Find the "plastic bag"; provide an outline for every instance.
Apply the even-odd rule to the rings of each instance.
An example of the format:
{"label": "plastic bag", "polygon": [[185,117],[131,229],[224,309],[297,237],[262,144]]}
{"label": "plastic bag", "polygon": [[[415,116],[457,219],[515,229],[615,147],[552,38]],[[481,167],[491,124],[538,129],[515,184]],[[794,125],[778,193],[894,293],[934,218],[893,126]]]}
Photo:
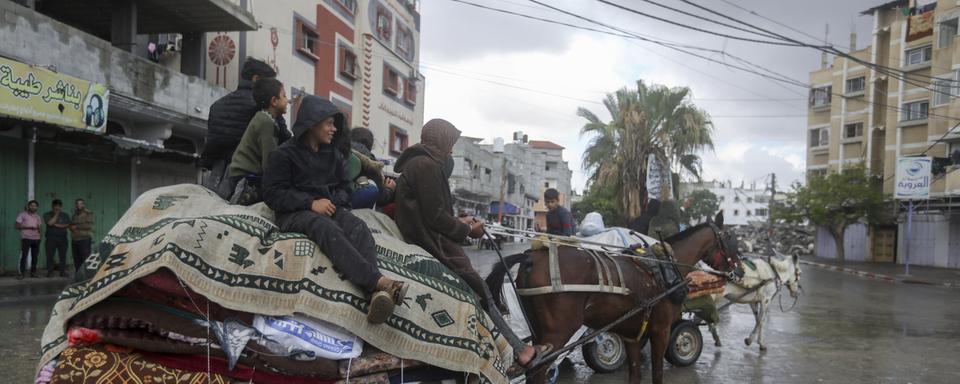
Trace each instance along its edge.
{"label": "plastic bag", "polygon": [[597,234],[601,232],[605,229],[602,217],[598,212],[589,212],[585,217],[580,226],[580,236],[583,237],[591,236]]}
{"label": "plastic bag", "polygon": [[361,355],[363,345],[363,341],[348,331],[338,326],[304,315],[297,314],[290,316],[282,316],[278,317],[257,315],[254,319],[254,327],[266,338],[284,347],[286,355],[292,355],[307,352],[326,359],[337,360],[355,358]]}

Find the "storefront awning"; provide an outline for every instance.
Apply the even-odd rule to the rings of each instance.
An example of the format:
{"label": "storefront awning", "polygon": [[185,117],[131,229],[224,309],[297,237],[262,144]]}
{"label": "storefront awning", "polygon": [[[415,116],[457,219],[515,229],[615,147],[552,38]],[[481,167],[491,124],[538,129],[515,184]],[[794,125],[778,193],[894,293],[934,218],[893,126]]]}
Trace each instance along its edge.
{"label": "storefront awning", "polygon": [[[504,202],[504,208],[502,213],[506,215],[519,215],[520,211],[519,207],[508,202]],[[490,203],[490,214],[501,214],[500,207],[500,201],[494,201]]]}

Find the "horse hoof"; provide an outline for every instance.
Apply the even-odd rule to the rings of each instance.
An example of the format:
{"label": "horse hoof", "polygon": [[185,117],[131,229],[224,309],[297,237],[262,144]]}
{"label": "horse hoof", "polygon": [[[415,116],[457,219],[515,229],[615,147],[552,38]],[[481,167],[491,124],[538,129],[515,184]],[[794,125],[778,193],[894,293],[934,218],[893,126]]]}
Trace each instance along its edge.
{"label": "horse hoof", "polygon": [[722,345],[720,341],[716,341],[715,344],[716,347],[722,347]]}
{"label": "horse hoof", "polygon": [[759,348],[759,350],[763,352],[767,351],[767,347],[762,345]]}
{"label": "horse hoof", "polygon": [[748,346],[750,346],[752,344],[752,340],[748,338],[744,340],[745,344]]}

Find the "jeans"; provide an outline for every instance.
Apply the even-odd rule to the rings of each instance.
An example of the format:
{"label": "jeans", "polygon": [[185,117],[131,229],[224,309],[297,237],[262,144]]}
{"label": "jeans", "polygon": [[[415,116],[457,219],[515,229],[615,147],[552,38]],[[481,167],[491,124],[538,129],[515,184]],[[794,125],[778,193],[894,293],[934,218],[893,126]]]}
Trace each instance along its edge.
{"label": "jeans", "polygon": [[37,267],[39,256],[39,250],[40,240],[26,239],[21,239],[21,256],[19,262],[19,274],[23,275],[26,271],[28,258],[30,259],[30,274],[36,274]]}
{"label": "jeans", "polygon": [[309,211],[300,211],[281,215],[277,221],[282,231],[302,233],[315,242],[330,260],[336,270],[345,276],[347,280],[361,287],[366,292],[371,293],[376,290],[377,282],[382,276],[377,265],[377,255],[375,242],[370,231],[364,222],[352,214],[348,209],[338,208],[333,217],[328,216]]}
{"label": "jeans", "polygon": [[72,241],[73,259],[75,271],[78,271],[82,266],[85,261],[91,254],[91,249],[92,239],[82,239]]}
{"label": "jeans", "polygon": [[376,185],[370,184],[354,191],[351,195],[351,204],[354,209],[371,209],[375,207],[380,195],[380,190]]}
{"label": "jeans", "polygon": [[[47,270],[52,272],[55,268],[62,273],[65,273],[66,260],[67,254],[68,242],[66,237],[51,237],[47,236],[45,244]],[[55,264],[55,252],[59,257],[59,264]]]}

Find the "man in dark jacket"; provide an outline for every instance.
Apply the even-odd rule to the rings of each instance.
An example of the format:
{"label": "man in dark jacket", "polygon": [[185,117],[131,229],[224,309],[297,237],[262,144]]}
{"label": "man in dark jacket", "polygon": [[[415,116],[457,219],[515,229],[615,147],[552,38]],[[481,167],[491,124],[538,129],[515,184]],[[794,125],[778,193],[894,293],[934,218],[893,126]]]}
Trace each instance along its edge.
{"label": "man in dark jacket", "polygon": [[[235,150],[239,144],[248,124],[259,110],[253,98],[252,84],[259,78],[271,78],[276,77],[276,72],[265,62],[252,58],[248,58],[243,66],[240,79],[236,90],[219,99],[211,105],[208,118],[207,134],[200,162],[200,166],[211,171],[203,185],[219,193],[229,194],[232,188],[217,188],[229,184],[228,180],[227,168]],[[282,143],[291,137],[287,127],[283,115],[277,115],[276,120]],[[220,195],[226,199],[231,197]]]}
{"label": "man in dark jacket", "polygon": [[277,214],[277,223],[283,231],[303,233],[316,242],[340,273],[371,295],[367,320],[375,324],[383,323],[393,312],[394,306],[402,303],[408,284],[386,278],[378,269],[375,242],[366,224],[350,212],[350,184],[346,169],[346,152],[341,149],[343,143],[349,139],[349,131],[346,127],[344,115],[328,100],[310,95],[302,100],[294,128],[294,139],[286,142],[270,154],[262,181],[264,202]]}
{"label": "man in dark jacket", "polygon": [[446,120],[434,119],[426,123],[422,130],[420,143],[410,147],[403,152],[394,168],[400,175],[395,196],[397,225],[406,240],[423,248],[459,276],[480,296],[483,305],[498,328],[504,335],[515,352],[516,360],[520,365],[528,366],[549,350],[549,347],[534,348],[526,345],[516,336],[493,303],[492,294],[484,281],[474,269],[460,245],[467,236],[478,238],[483,235],[483,223],[472,218],[458,218],[453,215],[452,200],[448,180],[453,170],[452,150],[461,132]]}
{"label": "man in dark jacket", "polygon": [[638,233],[646,235],[648,233],[651,219],[659,214],[660,206],[660,201],[656,199],[652,199],[648,201],[647,206],[643,213],[628,224],[628,228]]}

